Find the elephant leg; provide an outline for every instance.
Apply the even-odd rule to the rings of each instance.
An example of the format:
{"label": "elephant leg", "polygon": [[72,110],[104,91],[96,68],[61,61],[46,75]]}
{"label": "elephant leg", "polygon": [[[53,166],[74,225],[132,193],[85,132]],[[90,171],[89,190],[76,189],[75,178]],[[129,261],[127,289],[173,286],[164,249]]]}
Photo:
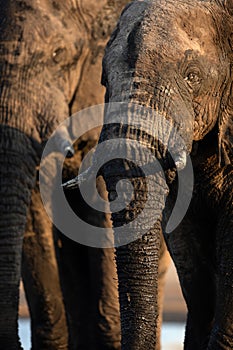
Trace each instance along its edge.
{"label": "elephant leg", "polygon": [[168,245],[170,252],[176,266],[182,290],[188,309],[188,313],[184,346],[184,350],[199,350],[207,348],[214,317],[216,297],[215,276],[214,269],[205,247],[199,240],[198,237],[205,237],[209,235],[207,231],[200,229],[193,220],[189,219],[189,212],[180,226],[167,237]]}
{"label": "elephant leg", "polygon": [[[57,247],[61,270],[61,278],[64,292],[64,296],[71,335],[72,349],[86,349],[99,350],[110,349],[114,350],[120,348],[120,320],[116,268],[113,249],[95,248],[86,247],[69,239],[62,234],[58,232],[59,238]],[[77,214],[87,220],[90,225],[103,227],[111,225],[108,217],[101,213],[94,211],[83,202],[78,192],[67,192],[67,197],[71,206]],[[98,190],[101,196],[106,199],[107,193],[102,178],[98,178],[97,184]],[[77,206],[77,198],[79,198],[79,202],[81,210]]]}
{"label": "elephant leg", "polygon": [[[120,344],[121,340],[120,319],[120,315],[118,293],[118,282],[114,252],[114,248],[89,248],[88,252],[89,256],[89,264],[91,283],[91,312],[93,313],[92,324],[92,328],[95,335],[94,342],[91,348],[98,350],[116,350],[121,348]],[[97,213],[95,215],[95,223],[92,219],[94,225],[100,225],[106,227],[111,227],[110,216]],[[99,177],[96,184],[98,192],[103,199],[108,200],[108,194],[102,177]]]}
{"label": "elephant leg", "polygon": [[52,232],[52,225],[44,210],[40,196],[39,189],[37,188],[32,191],[31,205],[28,217],[28,221],[24,238],[23,246],[22,267],[22,274],[26,297],[29,307],[31,319],[32,345],[32,349],[48,349],[50,350],[67,349],[68,345],[68,335],[64,305],[61,290]]}
{"label": "elephant leg", "polygon": [[69,332],[69,349],[74,350],[80,349],[81,350],[86,350],[90,349],[89,345],[92,341],[93,333],[91,330],[90,313],[90,281],[89,272],[88,251],[88,247],[79,244],[68,238],[54,228],[54,231],[60,276],[63,293]]}
{"label": "elephant leg", "polygon": [[[213,272],[206,263],[200,261],[193,264],[193,271],[187,271],[183,277],[181,282],[183,294],[186,301],[188,310],[184,348],[186,350],[199,350],[206,349],[208,344],[213,323],[216,297],[215,277]],[[187,272],[189,276],[186,275]]]}
{"label": "elephant leg", "polygon": [[[233,228],[232,215],[231,218],[223,217],[220,221],[218,226],[217,235],[217,273],[218,277],[217,282],[217,295],[215,319],[213,328],[208,346],[208,350],[226,350],[233,349],[233,252],[232,248],[233,242]],[[223,211],[225,216],[228,210]],[[232,207],[232,198],[230,204]]]}
{"label": "elephant leg", "polygon": [[89,248],[89,260],[91,280],[91,301],[93,317],[92,318],[93,328],[95,335],[94,343],[90,349],[103,350],[118,350],[121,348],[120,344],[121,340],[120,327],[120,316],[118,296],[118,289],[116,267],[114,256],[114,249],[108,248],[103,249]]}

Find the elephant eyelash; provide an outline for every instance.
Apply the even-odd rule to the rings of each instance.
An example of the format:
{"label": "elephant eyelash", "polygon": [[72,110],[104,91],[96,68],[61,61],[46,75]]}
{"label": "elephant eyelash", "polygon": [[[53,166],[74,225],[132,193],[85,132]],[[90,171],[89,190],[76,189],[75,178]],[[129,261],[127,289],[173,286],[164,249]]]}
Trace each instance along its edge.
{"label": "elephant eyelash", "polygon": [[187,74],[186,73],[184,80],[190,90],[190,92],[195,93],[197,93],[199,91],[201,84],[202,80],[199,74],[198,74],[191,72]]}
{"label": "elephant eyelash", "polygon": [[196,84],[201,82],[201,80],[199,76],[200,75],[198,75],[194,73],[190,73],[187,75],[186,76],[184,80],[192,84]]}

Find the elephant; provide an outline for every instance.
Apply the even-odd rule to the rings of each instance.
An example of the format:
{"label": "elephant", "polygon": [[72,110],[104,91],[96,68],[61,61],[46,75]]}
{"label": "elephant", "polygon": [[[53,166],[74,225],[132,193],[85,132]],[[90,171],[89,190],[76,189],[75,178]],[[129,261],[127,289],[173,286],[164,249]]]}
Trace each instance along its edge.
{"label": "elephant", "polygon": [[[116,257],[119,288],[122,340],[122,350],[155,349],[158,310],[157,302],[158,251],[160,244],[160,231],[164,235],[169,251],[175,264],[188,310],[184,346],[185,350],[212,349],[233,349],[233,255],[232,251],[233,235],[233,171],[232,66],[233,0],[194,1],[180,0],[137,0],[126,6],[106,47],[103,62],[102,83],[106,86],[104,122],[99,141],[99,146],[104,143],[106,152],[96,149],[91,166],[85,174],[85,178],[79,176],[65,184],[66,188],[81,186],[83,181],[91,177],[100,161],[106,164],[98,171],[105,178],[110,204],[119,198],[120,180],[127,179],[123,188],[125,196],[129,191],[131,197],[123,209],[111,213],[116,240],[120,238],[117,230],[122,227],[123,237],[120,242],[116,241]],[[183,190],[187,194],[191,190],[190,203],[186,215],[174,225],[176,203],[181,185],[178,181],[182,174],[186,174]],[[146,202],[147,210],[140,225],[135,227],[135,233],[128,242],[123,239],[130,235],[129,224],[134,222],[143,211]],[[118,151],[116,159],[110,161],[106,153],[114,154],[114,146]],[[124,156],[120,157],[123,147],[122,139],[127,141]],[[141,169],[144,161],[147,166]]]}
{"label": "elephant", "polygon": [[[18,323],[19,283],[22,269],[22,274],[31,316],[32,336],[32,349],[68,349],[68,333],[66,319],[70,317],[64,308],[59,275],[54,248],[52,233],[52,225],[45,213],[39,192],[37,176],[40,159],[45,143],[59,124],[72,113],[83,106],[82,98],[87,103],[94,103],[101,100],[103,95],[101,88],[97,88],[89,99],[83,88],[83,75],[89,66],[93,72],[98,66],[97,61],[113,26],[116,22],[122,7],[127,1],[87,1],[81,2],[71,0],[64,2],[42,0],[38,2],[29,1],[0,1],[0,40],[1,44],[0,65],[0,114],[1,118],[0,127],[0,157],[1,161],[0,174],[0,205],[1,209],[0,224],[0,257],[1,261],[0,268],[1,283],[0,290],[1,299],[0,304],[1,311],[0,322],[0,349],[21,349],[18,333]],[[61,142],[57,149],[71,157],[73,151],[67,130],[61,137]],[[110,258],[108,253],[108,271],[114,273],[114,263]],[[57,238],[56,251],[63,250]],[[116,320],[117,335],[119,339],[119,322]],[[96,296],[96,303],[103,301],[101,294],[99,300]],[[92,85],[97,84],[93,75]],[[114,280],[111,288],[116,291]],[[80,159],[77,154],[73,161]],[[116,318],[119,319],[117,307]],[[105,257],[103,252],[103,262]]]}

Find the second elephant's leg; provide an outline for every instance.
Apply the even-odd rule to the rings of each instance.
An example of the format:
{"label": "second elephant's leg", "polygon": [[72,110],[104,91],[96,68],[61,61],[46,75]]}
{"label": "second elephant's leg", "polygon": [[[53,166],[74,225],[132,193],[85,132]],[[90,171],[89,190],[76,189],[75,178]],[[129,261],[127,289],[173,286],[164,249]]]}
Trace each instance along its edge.
{"label": "second elephant's leg", "polygon": [[61,290],[52,234],[52,225],[44,210],[40,196],[39,189],[35,188],[32,193],[31,205],[28,217],[28,221],[23,246],[22,275],[27,301],[29,306],[31,319],[32,345],[33,350],[39,350],[43,349],[54,350],[67,350],[68,346],[68,335],[65,312]]}
{"label": "second elephant's leg", "polygon": [[[56,230],[58,238],[57,251],[60,263],[59,263],[66,307],[70,331],[71,332],[70,341],[72,349],[89,350],[115,350],[120,348],[120,320],[116,268],[113,249],[101,248],[91,248],[77,243],[71,240]],[[110,227],[109,217],[101,213],[93,210],[87,206],[80,196],[79,192],[74,191],[70,191],[66,193],[68,201],[78,216],[87,220],[90,225],[95,226]],[[97,182],[98,190],[102,197],[106,199],[107,195],[103,181],[100,177]]]}
{"label": "second elephant's leg", "polygon": [[89,273],[88,252],[87,254],[88,247],[81,245],[66,237],[54,227],[54,230],[60,275],[68,324],[69,332],[69,350],[90,350],[89,344],[92,340],[93,335],[89,328],[91,328],[90,321],[90,282]]}
{"label": "second elephant's leg", "polygon": [[70,349],[75,350],[113,350],[120,349],[120,324],[118,294],[115,262],[113,249],[102,249],[86,247],[71,240],[60,233],[57,233],[59,238],[58,241],[58,254],[60,262],[59,265],[69,327],[70,337]]}
{"label": "second elephant's leg", "polygon": [[[90,273],[91,296],[92,314],[93,312],[92,327],[93,331],[95,334],[94,340],[95,344],[92,344],[92,349],[101,350],[117,350],[121,348],[120,312],[119,308],[118,291],[118,282],[115,259],[113,248],[89,248],[88,253],[88,257]],[[95,214],[96,222],[92,219],[94,225],[100,225],[104,227],[111,227],[110,215]],[[108,196],[103,178],[99,177],[97,181],[97,188],[100,195],[103,199],[108,200]]]}

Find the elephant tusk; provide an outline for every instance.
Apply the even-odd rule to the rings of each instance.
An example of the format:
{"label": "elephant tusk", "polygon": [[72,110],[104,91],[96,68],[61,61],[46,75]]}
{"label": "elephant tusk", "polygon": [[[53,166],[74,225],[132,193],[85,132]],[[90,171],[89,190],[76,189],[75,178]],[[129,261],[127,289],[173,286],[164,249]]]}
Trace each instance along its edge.
{"label": "elephant tusk", "polygon": [[74,178],[62,184],[62,187],[66,189],[73,189],[78,188],[81,184],[85,182],[89,179],[95,174],[93,167],[89,167],[89,168]]}
{"label": "elephant tusk", "polygon": [[70,141],[67,140],[65,141],[61,144],[61,148],[62,152],[66,157],[67,158],[72,158],[74,156],[75,152],[73,147]]}
{"label": "elephant tusk", "polygon": [[175,157],[174,161],[177,169],[179,171],[183,170],[186,166],[187,162],[187,156],[185,151],[183,151],[179,156]]}
{"label": "elephant tusk", "polygon": [[61,126],[63,127],[60,127],[55,136],[55,142],[58,149],[66,158],[71,158],[73,157],[75,153],[67,128],[65,126]]}

